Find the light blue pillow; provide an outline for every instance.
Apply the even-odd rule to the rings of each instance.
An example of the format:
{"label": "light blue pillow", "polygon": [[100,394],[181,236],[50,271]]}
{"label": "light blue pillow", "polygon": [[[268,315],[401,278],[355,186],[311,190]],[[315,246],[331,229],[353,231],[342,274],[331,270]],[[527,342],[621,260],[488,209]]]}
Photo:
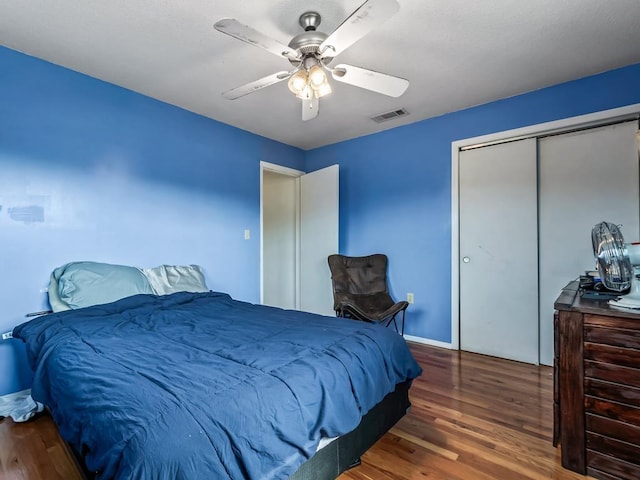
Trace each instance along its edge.
{"label": "light blue pillow", "polygon": [[[154,294],[153,290],[147,279],[140,269],[129,266],[92,262],[72,262],[54,270],[49,289],[51,307],[55,311],[81,308],[95,305],[108,303],[137,294]],[[57,297],[50,292],[55,289],[54,282],[57,282]]]}
{"label": "light blue pillow", "polygon": [[63,301],[60,298],[58,291],[58,278],[56,272],[62,273],[64,267],[60,267],[52,272],[50,278],[50,282],[48,288],[48,292],[49,302],[54,313],[55,312],[63,311],[71,309],[71,307]]}

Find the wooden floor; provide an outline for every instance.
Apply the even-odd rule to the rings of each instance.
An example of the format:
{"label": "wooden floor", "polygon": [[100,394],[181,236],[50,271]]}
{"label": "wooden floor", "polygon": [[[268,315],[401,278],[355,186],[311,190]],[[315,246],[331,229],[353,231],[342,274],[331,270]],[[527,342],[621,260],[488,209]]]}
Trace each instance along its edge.
{"label": "wooden floor", "polygon": [[42,415],[27,422],[17,424],[8,418],[0,421],[0,480],[79,480],[83,478],[66,444],[60,439],[57,429],[49,416]]}
{"label": "wooden floor", "polygon": [[[512,480],[525,479],[548,480],[584,480],[589,478],[563,469],[560,464],[560,450],[552,447],[552,370],[548,367],[539,367],[468,353],[411,344],[412,351],[424,370],[423,376],[415,381],[410,393],[413,409],[362,458],[362,465],[342,475],[339,480],[403,480],[407,479],[452,480]],[[73,480],[81,478],[66,448],[60,440],[49,417],[44,416],[25,424],[17,425],[7,419],[0,422],[0,480]]]}
{"label": "wooden floor", "polygon": [[590,479],[589,478],[561,468],[560,451],[552,446],[553,408],[553,373],[551,367],[535,366],[476,354],[440,349],[411,343],[411,350],[424,371],[423,376],[414,381],[410,391],[411,411],[382,439],[362,457],[363,465],[340,476],[340,480],[388,480],[393,479],[468,480],[514,480],[525,479],[548,480]]}

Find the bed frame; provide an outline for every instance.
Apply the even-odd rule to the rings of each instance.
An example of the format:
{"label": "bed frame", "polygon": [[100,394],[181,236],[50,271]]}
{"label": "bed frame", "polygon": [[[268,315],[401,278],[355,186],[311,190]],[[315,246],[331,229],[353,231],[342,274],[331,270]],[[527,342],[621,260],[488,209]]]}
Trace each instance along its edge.
{"label": "bed frame", "polygon": [[[371,447],[406,414],[411,406],[408,395],[411,380],[397,385],[394,391],[389,394],[363,417],[359,425],[352,431],[336,439],[324,447],[306,462],[291,476],[288,480],[335,480],[342,472],[359,465],[361,456]],[[81,455],[77,452],[67,443],[68,447],[73,453],[84,475],[87,480],[95,480],[96,474],[87,470]]]}
{"label": "bed frame", "polygon": [[338,438],[320,450],[294,473],[288,480],[334,480],[342,473],[350,468],[359,464],[359,458],[406,414],[411,405],[408,397],[408,393],[411,382],[409,381],[397,385],[395,391],[390,393],[364,416],[356,429]]}

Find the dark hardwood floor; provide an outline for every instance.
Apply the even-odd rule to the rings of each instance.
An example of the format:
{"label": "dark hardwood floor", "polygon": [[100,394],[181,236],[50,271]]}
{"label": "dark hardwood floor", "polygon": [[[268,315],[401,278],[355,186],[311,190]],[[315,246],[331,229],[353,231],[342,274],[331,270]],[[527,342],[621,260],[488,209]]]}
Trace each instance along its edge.
{"label": "dark hardwood floor", "polygon": [[24,423],[15,423],[9,418],[0,421],[0,480],[82,480],[83,477],[70,451],[60,438],[56,426],[48,415],[42,415]]}
{"label": "dark hardwood floor", "polygon": [[427,478],[431,480],[514,480],[525,479],[548,480],[590,479],[589,478],[561,468],[560,451],[552,446],[553,422],[553,371],[551,367],[530,365],[471,353],[454,351],[415,344],[411,344],[411,349],[425,372],[415,381],[410,392],[412,410],[363,457],[361,466],[342,475],[339,480],[391,480]]}
{"label": "dark hardwood floor", "polygon": [[[553,380],[551,367],[540,367],[468,353],[411,344],[412,351],[424,370],[423,376],[415,381],[411,391],[412,410],[391,431],[363,456],[361,465],[342,475],[339,480],[406,480],[410,479],[451,480],[510,480],[527,479],[584,480],[589,478],[563,469],[560,464],[560,450],[552,447],[552,430]],[[69,453],[48,416],[42,416],[33,421],[17,425],[7,419],[0,422],[0,480],[73,480],[81,478]]]}

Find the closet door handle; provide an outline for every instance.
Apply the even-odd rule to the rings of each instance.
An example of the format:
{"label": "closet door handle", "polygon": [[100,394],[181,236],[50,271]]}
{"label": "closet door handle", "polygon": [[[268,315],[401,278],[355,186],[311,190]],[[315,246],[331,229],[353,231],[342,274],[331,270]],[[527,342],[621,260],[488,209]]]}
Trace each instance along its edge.
{"label": "closet door handle", "polygon": [[468,263],[470,262],[470,258],[468,256],[464,256],[462,259],[463,263]]}

